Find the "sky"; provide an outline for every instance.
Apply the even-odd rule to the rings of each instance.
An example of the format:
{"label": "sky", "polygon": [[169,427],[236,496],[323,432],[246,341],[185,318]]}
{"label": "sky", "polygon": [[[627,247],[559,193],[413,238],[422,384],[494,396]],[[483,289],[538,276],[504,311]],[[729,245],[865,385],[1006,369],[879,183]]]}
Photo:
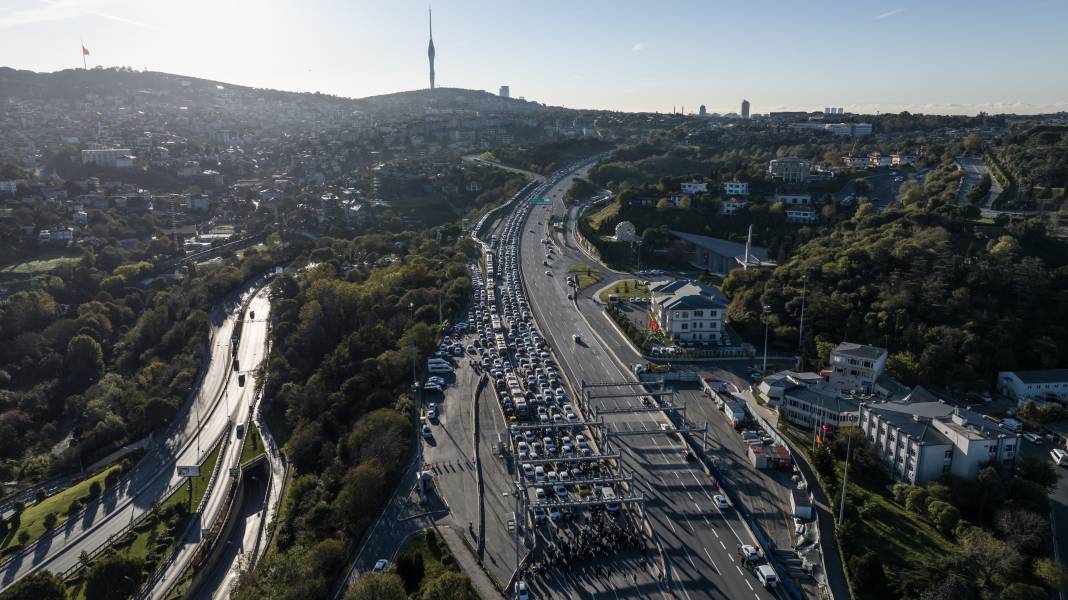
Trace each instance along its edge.
{"label": "sky", "polygon": [[[512,94],[552,105],[632,111],[695,112],[702,103],[711,112],[738,112],[742,98],[750,100],[754,114],[780,110],[817,110],[836,105],[857,113],[910,111],[953,114],[1050,112],[1068,110],[1068,34],[1068,0],[937,0],[884,2],[721,0],[439,0],[433,3],[437,86],[497,91],[499,85],[511,85]],[[80,39],[90,49],[89,66],[128,66],[253,86],[360,97],[427,87],[427,2],[399,0],[0,0],[0,66],[50,72],[81,66]]]}

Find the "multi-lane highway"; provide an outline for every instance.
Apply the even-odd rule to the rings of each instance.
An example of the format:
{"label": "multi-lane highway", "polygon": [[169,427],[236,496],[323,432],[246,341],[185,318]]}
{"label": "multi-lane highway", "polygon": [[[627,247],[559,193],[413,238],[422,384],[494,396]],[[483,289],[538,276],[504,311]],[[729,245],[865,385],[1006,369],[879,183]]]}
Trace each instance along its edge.
{"label": "multi-lane highway", "polygon": [[[686,461],[684,446],[677,435],[657,432],[669,420],[660,412],[604,414],[609,431],[650,431],[648,435],[613,436],[613,443],[624,452],[624,468],[635,475],[637,490],[645,496],[649,519],[665,551],[669,567],[668,577],[660,590],[613,590],[617,596],[650,595],[669,592],[680,598],[768,598],[773,596],[759,586],[756,578],[740,564],[736,551],[738,544],[754,544],[754,540],[734,508],[719,509],[713,501],[715,486],[695,462]],[[565,274],[569,267],[583,258],[577,252],[560,246],[548,269],[553,273],[546,276],[545,253],[541,240],[546,234],[549,214],[564,215],[562,198],[574,175],[561,179],[545,195],[553,205],[533,208],[521,233],[522,275],[533,313],[545,337],[560,358],[563,371],[577,389],[581,382],[634,381],[636,377],[615,357],[569,298]],[[564,595],[583,593],[577,588],[554,590]],[[574,343],[572,335],[578,335],[582,343]],[[571,587],[572,582],[563,581],[559,585]]]}
{"label": "multi-lane highway", "polygon": [[[252,294],[249,307],[257,313],[257,319],[244,321],[237,354],[242,369],[250,369],[262,359],[267,333],[266,319],[269,307],[265,289],[256,294],[256,287],[251,286],[215,311],[210,361],[194,398],[176,417],[175,425],[132,470],[129,479],[114,493],[105,494],[103,502],[89,510],[75,522],[63,527],[55,536],[47,536],[27,553],[6,564],[0,572],[0,592],[39,568],[62,573],[78,565],[82,552],[91,553],[108,544],[113,537],[184,481],[176,473],[176,465],[201,464],[212,443],[229,434],[230,422],[243,422],[255,386],[253,373],[248,372],[243,387],[232,369],[231,338],[240,315],[236,312]],[[211,518],[219,509],[222,501],[213,494],[206,503],[205,518]],[[232,464],[233,455],[223,457],[223,469]],[[224,485],[216,485],[215,490],[225,489]]]}

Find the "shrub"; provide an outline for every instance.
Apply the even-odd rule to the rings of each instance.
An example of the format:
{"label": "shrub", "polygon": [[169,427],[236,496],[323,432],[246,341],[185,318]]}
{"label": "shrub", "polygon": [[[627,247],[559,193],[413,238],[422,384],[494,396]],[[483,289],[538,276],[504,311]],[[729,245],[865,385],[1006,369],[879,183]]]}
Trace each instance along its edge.
{"label": "shrub", "polygon": [[926,513],[928,493],[925,489],[916,487],[916,488],[910,490],[907,496],[905,505],[907,510],[916,514],[922,515]]}
{"label": "shrub", "polygon": [[44,517],[43,522],[44,526],[46,530],[50,530],[54,528],[58,521],[58,517],[54,512],[50,512]]}
{"label": "shrub", "polygon": [[915,487],[906,483],[898,483],[893,486],[893,496],[896,502],[901,505],[905,505],[909,492]]}
{"label": "shrub", "polygon": [[102,487],[99,481],[93,481],[89,487],[89,498],[94,499],[100,496],[102,491]]}
{"label": "shrub", "polygon": [[19,533],[17,538],[20,544],[24,545],[28,542],[30,538],[30,534],[24,530]]}

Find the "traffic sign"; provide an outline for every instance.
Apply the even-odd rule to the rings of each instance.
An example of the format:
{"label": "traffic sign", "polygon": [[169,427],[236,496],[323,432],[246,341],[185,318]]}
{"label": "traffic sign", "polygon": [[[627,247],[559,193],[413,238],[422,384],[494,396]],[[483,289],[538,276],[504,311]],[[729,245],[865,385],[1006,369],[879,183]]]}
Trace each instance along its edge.
{"label": "traffic sign", "polygon": [[531,197],[529,201],[532,204],[551,204],[551,201],[549,199],[542,197]]}
{"label": "traffic sign", "polygon": [[200,467],[197,465],[193,465],[191,466],[177,466],[177,475],[181,477],[200,477]]}

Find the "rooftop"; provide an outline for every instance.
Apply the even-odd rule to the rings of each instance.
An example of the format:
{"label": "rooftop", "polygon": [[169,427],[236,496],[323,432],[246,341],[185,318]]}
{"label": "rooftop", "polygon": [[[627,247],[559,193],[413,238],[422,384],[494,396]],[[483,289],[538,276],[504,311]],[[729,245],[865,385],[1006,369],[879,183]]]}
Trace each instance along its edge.
{"label": "rooftop", "polygon": [[[711,252],[724,256],[744,258],[746,251],[746,244],[715,238],[672,230],[670,233],[675,236]],[[763,260],[768,260],[768,248],[752,245],[749,254]]]}
{"label": "rooftop", "polygon": [[848,342],[844,342],[835,347],[832,352],[836,353],[849,355],[854,357],[875,360],[883,356],[887,353],[886,349]]}
{"label": "rooftop", "polygon": [[1003,373],[1012,373],[1025,384],[1063,383],[1068,381],[1068,369],[1047,369],[1043,370],[1013,371]]}

